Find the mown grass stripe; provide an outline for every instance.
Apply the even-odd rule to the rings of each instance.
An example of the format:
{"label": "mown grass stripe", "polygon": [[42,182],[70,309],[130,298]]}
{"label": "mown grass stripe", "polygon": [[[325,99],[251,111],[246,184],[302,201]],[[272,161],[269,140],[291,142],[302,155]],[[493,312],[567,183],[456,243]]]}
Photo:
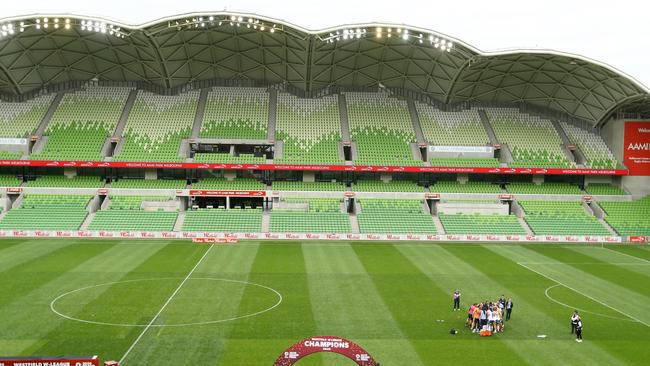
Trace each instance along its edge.
{"label": "mown grass stripe", "polygon": [[596,263],[594,264],[594,268],[599,268],[607,270],[609,266],[612,270],[616,268],[616,273],[622,269],[640,276],[650,277],[650,261],[634,256],[628,254],[610,250],[606,248],[580,247],[573,247],[572,250],[592,258],[596,259]]}
{"label": "mown grass stripe", "polygon": [[53,240],[52,242],[48,242],[41,240],[23,240],[12,245],[3,250],[0,254],[0,275],[6,272],[20,272],[18,271],[28,272],[31,270],[29,266],[30,262],[34,261],[52,254],[64,248],[79,242],[75,241]]}
{"label": "mown grass stripe", "polygon": [[650,261],[650,246],[633,246],[613,245],[605,246],[606,249],[610,251],[615,252],[646,261]]}
{"label": "mown grass stripe", "polygon": [[[405,337],[363,266],[360,262],[351,246],[329,247],[303,245],[303,249],[313,311],[319,334],[343,336],[356,342],[373,340],[372,346],[391,343],[400,345],[399,356],[385,354],[384,347],[378,346],[377,351],[383,362],[389,364],[400,360],[409,364],[417,364],[420,360],[416,351]],[[337,358],[322,358],[322,365],[337,365]]]}
{"label": "mown grass stripe", "polygon": [[[637,272],[633,267],[625,265],[619,266],[613,265],[609,265],[607,259],[600,259],[595,256],[599,251],[602,253],[607,251],[597,248],[575,247],[569,247],[547,248],[536,246],[528,249],[553,259],[560,263],[565,262],[571,262],[570,266],[600,279],[614,283],[635,293],[645,297],[650,304],[650,288],[647,275]],[[619,261],[628,260],[619,258]],[[581,265],[582,261],[587,264]],[[591,255],[587,252],[592,251]],[[639,268],[642,272],[643,267]],[[599,263],[595,265],[592,263]]]}

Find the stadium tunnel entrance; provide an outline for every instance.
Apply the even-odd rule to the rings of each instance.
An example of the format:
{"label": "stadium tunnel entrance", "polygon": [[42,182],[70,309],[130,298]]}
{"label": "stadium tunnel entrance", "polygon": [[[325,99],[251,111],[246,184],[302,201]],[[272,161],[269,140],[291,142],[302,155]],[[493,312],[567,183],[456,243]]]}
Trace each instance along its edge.
{"label": "stadium tunnel entrance", "polygon": [[190,198],[190,206],[192,209],[207,208],[245,209],[253,209],[262,208],[264,205],[264,197],[236,197],[214,196],[194,196]]}

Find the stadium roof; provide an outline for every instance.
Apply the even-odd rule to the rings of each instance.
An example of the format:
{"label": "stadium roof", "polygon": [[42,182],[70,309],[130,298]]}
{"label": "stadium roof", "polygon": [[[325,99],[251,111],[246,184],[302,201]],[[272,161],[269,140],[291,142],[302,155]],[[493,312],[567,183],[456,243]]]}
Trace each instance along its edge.
{"label": "stadium roof", "polygon": [[0,19],[0,94],[25,95],[54,84],[95,79],[106,81],[137,81],[165,88],[174,88],[196,81],[216,79],[247,79],[289,84],[299,89],[311,92],[331,86],[359,88],[379,85],[415,91],[445,103],[476,101],[492,103],[525,103],[561,112],[597,124],[622,107],[630,107],[636,111],[649,111],[650,90],[630,76],[608,65],[577,55],[548,50],[517,50],[498,52],[484,52],[455,38],[430,30],[404,25],[374,23],[346,25],[313,31],[279,20],[252,14],[225,12],[176,15],[141,25],[130,25],[106,19],[66,14],[32,15]]}

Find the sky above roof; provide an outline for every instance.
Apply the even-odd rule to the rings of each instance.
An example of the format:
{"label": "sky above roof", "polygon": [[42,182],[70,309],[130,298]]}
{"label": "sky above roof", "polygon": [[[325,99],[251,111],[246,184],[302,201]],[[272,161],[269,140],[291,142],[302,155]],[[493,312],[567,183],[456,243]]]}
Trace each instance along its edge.
{"label": "sky above roof", "polygon": [[172,15],[192,12],[227,11],[248,12],[284,20],[308,29],[320,29],[352,23],[383,22],[405,24],[434,30],[456,38],[484,51],[528,48],[549,49],[582,55],[610,65],[624,72],[650,88],[650,52],[649,29],[645,23],[650,15],[650,2],[635,0],[602,1],[568,0],[527,1],[523,0],[479,1],[472,0],[454,1],[415,0],[407,1],[325,0],[316,1],[302,0],[287,1],[275,0],[193,0],[189,1],[151,0],[113,0],[104,2],[83,0],[31,0],[3,2],[0,12],[0,18],[31,14],[66,13],[103,17],[130,24],[137,25]]}

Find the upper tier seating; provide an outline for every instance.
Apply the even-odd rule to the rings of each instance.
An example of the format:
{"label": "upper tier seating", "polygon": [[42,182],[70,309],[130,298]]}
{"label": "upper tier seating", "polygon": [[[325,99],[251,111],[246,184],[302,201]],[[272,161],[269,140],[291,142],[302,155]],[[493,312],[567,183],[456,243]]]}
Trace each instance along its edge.
{"label": "upper tier seating", "polygon": [[271,212],[270,223],[270,232],[276,232],[320,233],[346,233],[351,232],[351,227],[348,213],[341,212],[342,199],[303,199],[297,198],[293,199],[285,198],[283,201],[287,203],[298,204],[307,204],[308,210],[281,209],[274,207]]}
{"label": "upper tier seating", "polygon": [[215,87],[208,93],[200,136],[204,138],[237,139],[266,139],[268,122],[269,106],[269,95],[265,88],[225,87]]}
{"label": "upper tier seating", "polygon": [[520,194],[564,194],[581,195],[585,193],[576,184],[563,183],[557,183],[551,182],[538,185],[534,183],[524,182],[512,182],[506,185],[506,188],[509,193]]}
{"label": "upper tier seating", "polygon": [[215,232],[238,233],[257,233],[262,231],[262,221],[263,213],[261,208],[259,209],[232,209],[228,210],[222,209],[200,209],[187,211],[182,230],[192,232],[203,232],[208,231]]}
{"label": "upper tier seating", "polygon": [[355,165],[417,166],[421,165],[422,161],[414,159],[410,143],[417,142],[406,101],[390,97],[384,93],[346,93],[347,108],[351,135],[356,144],[358,152],[358,158],[354,161]]}
{"label": "upper tier seating", "polygon": [[28,183],[28,187],[51,187],[74,188],[99,188],[104,186],[104,180],[99,177],[93,176],[77,176],[73,178],[69,178],[65,176],[42,176]]}
{"label": "upper tier seating", "polygon": [[628,193],[622,188],[618,186],[613,185],[606,183],[590,183],[584,188],[587,192],[593,195],[627,195]]}
{"label": "upper tier seating", "polygon": [[392,200],[364,199],[360,202],[361,208],[361,212],[357,214],[360,231],[362,233],[414,234],[436,234],[436,229],[434,225],[432,216],[424,212],[423,206],[423,202],[419,200]]}
{"label": "upper tier seating", "polygon": [[24,137],[28,137],[33,134],[42,120],[54,98],[55,94],[41,96],[24,102],[17,103],[0,101],[0,126],[3,126],[0,130],[0,137],[19,138]]}
{"label": "upper tier seating", "polygon": [[0,187],[16,187],[21,185],[22,184],[22,180],[21,180],[15,177],[17,176],[11,175],[0,175]]}
{"label": "upper tier seating", "polygon": [[321,182],[323,181],[315,182],[289,181],[273,181],[272,186],[273,190],[290,191],[346,191],[346,186],[341,182]]}
{"label": "upper tier seating", "polygon": [[503,192],[499,185],[488,182],[476,181],[469,181],[463,184],[457,181],[438,181],[429,187],[429,192],[442,193],[493,193],[498,194]]}
{"label": "upper tier seating", "polygon": [[477,214],[467,215],[458,214],[456,215],[440,214],[439,218],[447,234],[500,234],[525,235],[526,232],[519,222],[516,216],[512,215],[481,215]]}
{"label": "upper tier seating", "polygon": [[121,149],[112,159],[116,161],[185,161],[184,157],[179,156],[180,143],[184,139],[190,137],[200,91],[191,91],[174,96],[163,96],[144,91],[139,91],[134,105],[129,115],[125,128],[123,145]]}
{"label": "upper tier seating", "polygon": [[338,100],[337,96],[328,96],[315,99],[304,99],[285,93],[278,93],[276,131],[276,139],[283,141],[282,156],[274,159],[274,163],[283,164],[336,164],[341,165],[345,162],[339,158],[338,143],[341,139],[341,127]]}
{"label": "upper tier seating", "polygon": [[122,179],[116,180],[111,183],[111,188],[145,189],[185,189],[188,183],[184,180],[180,180],[158,179],[154,180],[138,179],[128,179],[124,178]]}
{"label": "upper tier seating", "polygon": [[253,178],[237,178],[233,180],[228,180],[224,178],[202,178],[197,182],[192,184],[191,189],[196,189],[228,190],[267,190],[266,184]]}
{"label": "upper tier seating", "polygon": [[604,210],[606,214],[605,220],[621,235],[626,236],[634,235],[650,236],[650,196],[647,196],[642,199],[631,202],[597,202]]}
{"label": "upper tier seating", "polygon": [[423,134],[425,138],[431,145],[446,146],[484,146],[490,144],[490,140],[480,119],[477,108],[455,112],[444,112],[430,105],[417,102],[415,102]]}
{"label": "upper tier seating", "polygon": [[600,135],[580,128],[566,122],[561,122],[562,127],[570,141],[578,146],[587,160],[586,166],[590,168],[599,169],[615,169],[620,166],[616,159]]}
{"label": "upper tier seating", "polygon": [[44,230],[78,230],[88,213],[86,207],[93,196],[89,195],[54,195],[32,194],[25,194],[21,207],[10,210],[0,222],[0,229],[16,229],[21,230],[25,229]]}
{"label": "upper tier seating", "polygon": [[32,154],[31,159],[36,160],[65,160],[98,161],[104,160],[100,152],[107,138],[111,136],[116,127],[131,89],[118,87],[91,87],[87,89],[65,94],[58,107],[52,117],[44,134],[48,139],[43,150],[39,153]]}
{"label": "upper tier seating", "polygon": [[570,168],[575,165],[568,161],[562,147],[563,143],[551,121],[523,113],[513,108],[487,108],[485,109],[497,138],[500,143],[507,144],[510,148],[514,161],[507,164],[511,167]]}
{"label": "upper tier seating", "polygon": [[563,201],[519,201],[526,214],[524,218],[532,230],[537,235],[609,235],[609,231],[600,223],[596,217],[588,215],[582,206],[582,202],[578,201],[571,202]]}
{"label": "upper tier seating", "polygon": [[357,180],[352,186],[352,190],[358,192],[423,192],[424,188],[411,181],[393,180],[386,182],[374,180]]}
{"label": "upper tier seating", "polygon": [[157,231],[172,231],[177,217],[177,212],[169,211],[145,211],[142,207],[144,202],[149,202],[168,201],[172,198],[164,196],[111,196],[108,209],[97,211],[96,215],[88,227],[89,230],[107,230],[111,231],[128,230]]}

